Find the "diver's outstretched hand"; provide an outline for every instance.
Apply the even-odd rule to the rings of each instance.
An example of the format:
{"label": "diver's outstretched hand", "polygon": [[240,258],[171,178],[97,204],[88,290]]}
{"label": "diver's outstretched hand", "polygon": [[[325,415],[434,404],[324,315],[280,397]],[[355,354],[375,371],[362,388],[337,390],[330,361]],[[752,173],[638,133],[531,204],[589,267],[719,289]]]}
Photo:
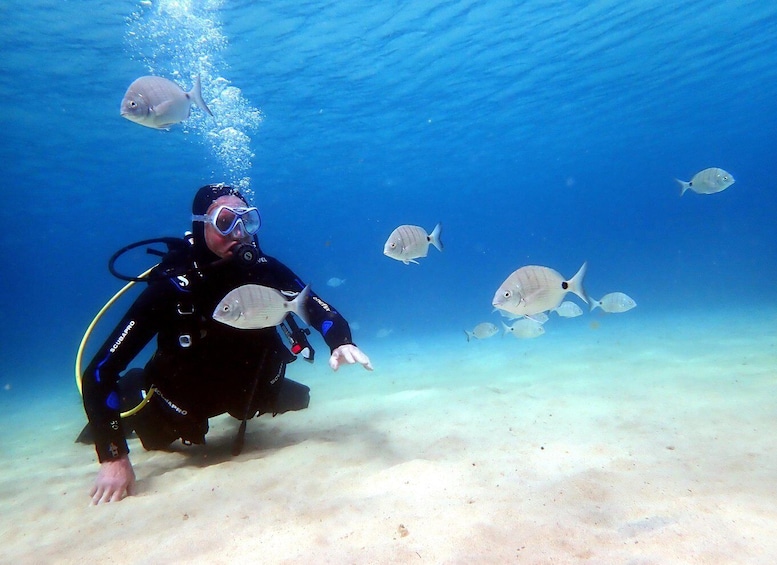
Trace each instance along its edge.
{"label": "diver's outstretched hand", "polygon": [[125,455],[116,460],[102,462],[100,468],[96,481],[90,492],[92,499],[91,503],[95,505],[108,502],[116,502],[135,493],[135,476],[133,468],[128,456],[129,455]]}
{"label": "diver's outstretched hand", "polygon": [[342,363],[351,364],[358,363],[364,366],[364,368],[371,371],[373,368],[368,357],[357,347],[352,344],[344,344],[335,349],[330,357],[329,362],[330,367],[336,372]]}

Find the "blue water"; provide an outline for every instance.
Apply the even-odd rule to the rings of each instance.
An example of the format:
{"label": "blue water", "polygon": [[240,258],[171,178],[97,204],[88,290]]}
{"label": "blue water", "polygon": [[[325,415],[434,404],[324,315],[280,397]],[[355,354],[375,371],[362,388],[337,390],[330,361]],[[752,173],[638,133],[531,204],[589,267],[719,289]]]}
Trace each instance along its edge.
{"label": "blue water", "polygon": [[[106,271],[107,258],[120,246],[142,238],[180,235],[188,228],[191,196],[203,183],[223,181],[244,184],[263,213],[261,240],[266,251],[286,262],[358,327],[355,340],[369,350],[380,330],[393,330],[386,339],[425,341],[495,319],[490,306],[493,293],[509,272],[525,264],[548,265],[569,277],[588,260],[587,288],[594,297],[617,289],[635,297],[639,308],[627,314],[663,323],[704,312],[740,317],[776,307],[777,273],[777,50],[777,5],[767,2],[602,0],[597,2],[418,1],[414,2],[155,2],[149,6],[127,1],[56,2],[5,0],[0,7],[0,96],[2,191],[0,250],[2,277],[0,340],[5,401],[27,389],[45,393],[71,386],[74,355],[84,330],[102,304],[122,285]],[[123,120],[117,111],[125,89],[135,78],[152,72],[173,78],[188,90],[196,73],[202,73],[205,99],[221,110],[219,127],[194,108],[191,121],[162,133]],[[408,223],[431,229],[442,220],[445,253],[432,249],[420,265],[404,265],[382,256],[382,244],[396,225]],[[723,193],[680,195],[674,177],[686,180],[705,167],[722,167],[733,174],[737,183]],[[325,286],[333,275],[348,281],[339,288]],[[219,98],[228,84],[234,97]]]}

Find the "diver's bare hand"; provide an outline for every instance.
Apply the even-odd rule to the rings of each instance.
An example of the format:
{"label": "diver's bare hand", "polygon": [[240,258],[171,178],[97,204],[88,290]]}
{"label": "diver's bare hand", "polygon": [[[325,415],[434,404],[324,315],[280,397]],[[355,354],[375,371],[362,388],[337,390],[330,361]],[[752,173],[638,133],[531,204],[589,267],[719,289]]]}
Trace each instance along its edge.
{"label": "diver's bare hand", "polygon": [[344,344],[335,349],[330,357],[329,362],[330,367],[335,371],[337,370],[342,363],[351,364],[358,363],[364,366],[364,368],[371,371],[373,368],[368,357],[357,347],[352,344]]}
{"label": "diver's bare hand", "polygon": [[92,499],[91,503],[95,505],[108,502],[116,502],[135,493],[135,476],[133,468],[128,456],[124,454],[121,458],[111,461],[102,462],[94,485],[90,492]]}

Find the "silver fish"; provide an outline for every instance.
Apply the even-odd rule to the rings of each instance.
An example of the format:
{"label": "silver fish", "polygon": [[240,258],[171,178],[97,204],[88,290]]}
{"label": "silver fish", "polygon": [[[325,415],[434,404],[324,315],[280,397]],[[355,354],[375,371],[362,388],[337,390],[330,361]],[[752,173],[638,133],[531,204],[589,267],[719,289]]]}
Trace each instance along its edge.
{"label": "silver fish", "polygon": [[214,116],[202,98],[200,79],[198,75],[192,90],[187,93],[175,83],[163,77],[151,76],[144,76],[135,80],[128,88],[121,103],[120,113],[122,117],[144,126],[156,129],[167,129],[172,125],[180,122],[189,118],[191,105],[195,104],[208,114]]}
{"label": "silver fish", "polygon": [[571,318],[579,316],[583,314],[583,310],[575,303],[571,301],[564,301],[557,307],[552,309],[552,311],[556,312],[559,316],[567,318]]}
{"label": "silver fish", "polygon": [[345,279],[341,279],[337,277],[332,277],[327,281],[327,285],[331,287],[338,287],[345,283],[346,281]]}
{"label": "silver fish", "polygon": [[443,244],[440,238],[441,234],[441,223],[438,223],[430,235],[422,228],[418,226],[408,225],[402,225],[398,227],[393,231],[384,245],[384,254],[389,257],[396,260],[401,261],[405,264],[414,263],[419,264],[414,259],[427,256],[428,250],[430,244],[434,245],[439,251],[443,251]]}
{"label": "silver fish", "polygon": [[493,297],[492,305],[496,308],[518,315],[529,316],[550,310],[558,306],[568,292],[572,292],[588,303],[588,299],[583,286],[583,279],[587,270],[587,263],[583,263],[578,272],[568,281],[558,272],[550,268],[542,266],[524,266],[513,272],[500,286]]}
{"label": "silver fish", "polygon": [[526,339],[538,337],[546,332],[542,324],[530,318],[522,318],[517,320],[510,326],[502,323],[503,329],[503,335],[509,333],[518,338]]}
{"label": "silver fish", "polygon": [[488,322],[484,322],[479,324],[474,327],[472,331],[465,330],[468,343],[472,338],[479,339],[485,339],[493,336],[499,331],[496,325]]}
{"label": "silver fish", "polygon": [[681,196],[689,189],[700,194],[713,194],[724,190],[735,183],[735,179],[731,174],[724,170],[719,168],[707,168],[695,174],[691,180],[687,182],[679,179],[674,179],[680,184],[681,190]]}
{"label": "silver fish", "polygon": [[614,292],[605,295],[599,300],[591,299],[590,306],[590,310],[593,311],[596,307],[600,307],[604,311],[610,313],[622,313],[636,307],[636,302],[629,296],[621,292]]}
{"label": "silver fish", "polygon": [[290,312],[295,314],[307,324],[308,318],[305,304],[310,292],[309,284],[292,300],[288,300],[280,290],[256,284],[246,284],[232,290],[224,296],[215,309],[212,316],[214,320],[232,327],[240,329],[259,329],[279,325]]}

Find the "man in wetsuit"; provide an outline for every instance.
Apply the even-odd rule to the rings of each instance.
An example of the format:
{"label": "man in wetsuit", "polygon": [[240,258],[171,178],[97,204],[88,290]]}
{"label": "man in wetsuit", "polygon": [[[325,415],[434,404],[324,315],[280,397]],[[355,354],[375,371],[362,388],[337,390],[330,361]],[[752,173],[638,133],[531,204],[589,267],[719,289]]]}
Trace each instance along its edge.
{"label": "man in wetsuit", "polygon": [[[252,330],[234,328],[211,319],[215,307],[231,289],[251,282],[279,290],[290,299],[306,286],[289,268],[261,251],[255,236],[260,224],[258,211],[250,206],[238,191],[225,185],[207,185],[199,190],[193,202],[193,230],[191,248],[169,253],[151,274],[147,288],[138,297],[85,370],[82,381],[84,406],[101,466],[91,494],[93,503],[117,501],[134,492],[135,478],[124,433],[134,429],[146,449],[163,449],[179,438],[186,444],[204,444],[209,418],[226,413],[243,420],[264,413],[276,413],[307,408],[309,388],[285,378],[285,365],[293,359],[275,327]],[[352,343],[350,329],[345,319],[332,307],[312,292],[305,304],[310,324],[320,332],[332,352],[328,363],[335,371],[343,363],[359,363],[371,371],[370,359]],[[153,337],[157,335],[157,349],[143,370],[134,369],[120,375]],[[123,421],[120,412],[137,405],[152,387],[156,390],[139,412]],[[248,249],[253,261],[241,261],[232,256],[241,249]]]}

